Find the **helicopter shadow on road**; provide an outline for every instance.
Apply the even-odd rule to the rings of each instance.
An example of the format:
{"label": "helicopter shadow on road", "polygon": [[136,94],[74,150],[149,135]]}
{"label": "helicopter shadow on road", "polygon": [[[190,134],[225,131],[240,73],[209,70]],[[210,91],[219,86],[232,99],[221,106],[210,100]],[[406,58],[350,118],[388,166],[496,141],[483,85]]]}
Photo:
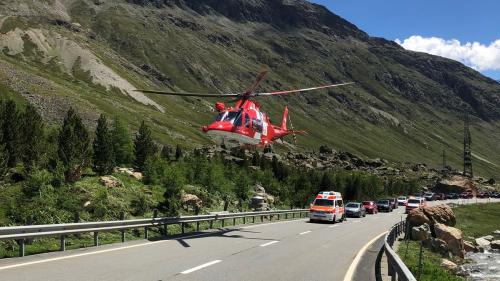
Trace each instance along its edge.
{"label": "helicopter shadow on road", "polygon": [[276,239],[246,237],[240,234],[234,234],[234,232],[252,233],[257,234],[262,232],[247,230],[242,228],[224,229],[220,228],[210,232],[192,232],[188,234],[179,234],[167,237],[165,236],[150,238],[149,241],[153,241],[174,240],[184,247],[188,248],[192,246],[187,242],[190,240],[197,239],[201,239],[211,237],[219,237],[235,239],[259,240],[262,241],[273,241]]}

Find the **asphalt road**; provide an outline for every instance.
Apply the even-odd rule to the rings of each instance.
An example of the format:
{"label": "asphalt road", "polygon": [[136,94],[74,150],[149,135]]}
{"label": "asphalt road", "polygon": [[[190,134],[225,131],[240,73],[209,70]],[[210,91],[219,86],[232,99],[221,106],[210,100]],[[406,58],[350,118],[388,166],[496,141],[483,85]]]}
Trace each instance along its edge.
{"label": "asphalt road", "polygon": [[360,219],[351,218],[346,222],[333,224],[319,223],[310,223],[306,220],[286,221],[257,225],[249,225],[206,235],[188,236],[181,239],[153,241],[137,241],[91,248],[10,259],[0,260],[0,281],[34,280],[66,281],[73,280],[142,280],[147,281],[170,280],[291,280],[343,280],[347,270],[360,249],[376,236],[388,230],[390,226],[404,218],[402,206],[391,213],[381,213]]}

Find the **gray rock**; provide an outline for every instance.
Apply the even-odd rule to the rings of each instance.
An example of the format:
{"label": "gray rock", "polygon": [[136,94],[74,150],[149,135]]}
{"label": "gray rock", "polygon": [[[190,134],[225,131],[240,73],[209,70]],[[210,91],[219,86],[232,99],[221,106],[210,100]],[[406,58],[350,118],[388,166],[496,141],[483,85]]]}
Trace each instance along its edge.
{"label": "gray rock", "polygon": [[490,245],[492,249],[495,249],[500,250],[500,240],[495,240],[493,241],[492,241]]}
{"label": "gray rock", "polygon": [[492,235],[488,235],[486,236],[480,237],[483,238],[488,241],[490,241],[490,242],[494,240],[494,237]]}
{"label": "gray rock", "polygon": [[478,248],[472,243],[468,241],[464,241],[464,250],[467,252],[478,252]]}
{"label": "gray rock", "polygon": [[475,239],[475,242],[478,247],[480,251],[484,251],[489,249],[490,247],[491,242],[487,240],[481,237],[482,238],[479,238]]}
{"label": "gray rock", "polygon": [[425,223],[417,227],[413,227],[411,232],[411,236],[412,240],[418,241],[422,241],[427,239],[431,237],[431,233],[430,228],[428,224]]}

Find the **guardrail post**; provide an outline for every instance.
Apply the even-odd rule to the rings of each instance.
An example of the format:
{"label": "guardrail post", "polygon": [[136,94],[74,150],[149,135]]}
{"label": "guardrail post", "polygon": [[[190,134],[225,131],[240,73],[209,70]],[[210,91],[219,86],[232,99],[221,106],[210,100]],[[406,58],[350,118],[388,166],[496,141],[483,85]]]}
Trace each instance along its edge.
{"label": "guardrail post", "polygon": [[200,223],[198,220],[196,223],[196,231],[199,232],[200,230]]}
{"label": "guardrail post", "polygon": [[209,225],[210,223],[209,228],[212,229],[213,229],[213,221],[215,220],[210,220]]}
{"label": "guardrail post", "polygon": [[236,218],[233,218],[233,226],[237,225],[236,224]]}
{"label": "guardrail post", "polygon": [[185,224],[183,221],[181,224],[181,233],[184,234],[185,234]]}
{"label": "guardrail post", "polygon": [[[125,242],[125,230],[120,230],[121,237],[121,241],[122,243]],[[120,220],[122,220],[122,222],[125,218],[125,213],[126,212],[122,211],[120,213]]]}
{"label": "guardrail post", "polygon": [[261,222],[264,222],[264,217],[265,216],[261,215]]}
{"label": "guardrail post", "polygon": [[94,232],[94,246],[97,246],[95,247],[99,246],[99,239],[98,232]]}
{"label": "guardrail post", "polygon": [[295,213],[292,213],[292,219],[295,219]]}
{"label": "guardrail post", "polygon": [[166,222],[164,225],[164,230],[165,236],[168,236],[168,225]]}
{"label": "guardrail post", "polygon": [[255,216],[252,216],[252,223],[255,223]]}
{"label": "guardrail post", "polygon": [[280,220],[280,214],[278,212],[277,216],[277,220]]}
{"label": "guardrail post", "polygon": [[149,237],[149,227],[146,226],[144,229],[144,239],[148,239]]}
{"label": "guardrail post", "polygon": [[60,238],[60,251],[65,251],[65,235],[61,235]]}
{"label": "guardrail post", "polygon": [[243,217],[243,224],[246,224],[246,217]]}
{"label": "guardrail post", "polygon": [[225,225],[225,219],[222,219],[222,227],[226,226]]}
{"label": "guardrail post", "polygon": [[288,213],[285,213],[285,218],[287,221],[288,217]]}
{"label": "guardrail post", "polygon": [[17,241],[19,246],[19,257],[24,257],[25,255],[25,240],[23,239]]}

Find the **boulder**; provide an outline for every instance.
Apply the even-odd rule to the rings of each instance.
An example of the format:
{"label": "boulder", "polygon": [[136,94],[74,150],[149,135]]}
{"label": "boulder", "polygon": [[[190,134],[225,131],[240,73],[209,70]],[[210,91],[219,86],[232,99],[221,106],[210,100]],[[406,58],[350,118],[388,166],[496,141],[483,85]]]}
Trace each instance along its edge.
{"label": "boulder", "polygon": [[133,177],[138,180],[142,180],[143,178],[143,174],[140,172],[134,172],[130,175]]}
{"label": "boulder", "polygon": [[455,226],[456,222],[456,220],[455,216],[451,207],[447,205],[442,204],[440,205],[425,207],[423,209],[424,214],[428,217],[431,222],[432,225],[437,223],[444,224],[448,226]]}
{"label": "boulder", "polygon": [[455,216],[451,208],[447,205],[442,205],[432,206],[416,209],[411,210],[407,218],[411,226],[418,226],[426,223],[431,226],[437,223],[444,224],[448,226],[455,226],[456,222]]}
{"label": "boulder", "polygon": [[500,236],[500,230],[496,230],[491,233],[496,236]]}
{"label": "boulder", "polygon": [[414,209],[410,211],[407,217],[407,219],[410,225],[413,226],[419,226],[425,224],[431,225],[431,222],[428,217],[424,214],[423,210],[418,208],[419,209]]}
{"label": "boulder", "polygon": [[110,188],[114,188],[122,186],[122,183],[116,178],[112,176],[104,176],[100,177],[100,183],[104,186]]}
{"label": "boulder", "polygon": [[449,271],[454,272],[458,269],[458,265],[451,261],[447,259],[442,259],[440,266]]}
{"label": "boulder", "polygon": [[266,192],[265,188],[259,183],[256,183],[254,187],[255,194],[256,193],[260,193],[265,194]]}
{"label": "boulder", "polygon": [[472,243],[468,241],[464,241],[464,250],[467,252],[478,252],[478,248]]}
{"label": "boulder", "polygon": [[491,242],[492,241],[494,240],[494,236],[490,235],[485,236],[482,237],[480,237],[486,240]]}
{"label": "boulder", "polygon": [[191,207],[196,210],[197,209],[199,210],[202,206],[202,201],[198,196],[191,194],[185,193],[181,195],[181,202],[184,207],[187,208]]}
{"label": "boulder", "polygon": [[500,250],[500,240],[495,240],[491,242],[490,245],[492,249]]}
{"label": "boulder", "polygon": [[484,251],[490,249],[490,241],[487,240],[481,237],[475,239],[475,242],[480,251]]}
{"label": "boulder", "polygon": [[477,194],[477,189],[473,181],[470,179],[461,175],[454,175],[450,177],[443,178],[436,183],[434,190],[437,192],[441,192],[445,193],[456,192],[458,193],[466,191],[470,191]]}
{"label": "boulder", "polygon": [[439,223],[434,224],[434,231],[437,238],[442,240],[446,242],[448,249],[452,254],[461,257],[459,258],[464,258],[465,254],[462,233],[459,229]]}
{"label": "boulder", "polygon": [[430,237],[430,238],[423,241],[422,242],[424,247],[428,248],[433,252],[441,254],[443,256],[450,256],[449,251],[447,243],[441,239]]}
{"label": "boulder", "polygon": [[429,225],[426,223],[416,227],[412,227],[411,232],[411,236],[412,240],[418,241],[422,241],[427,239],[431,237],[431,233]]}

